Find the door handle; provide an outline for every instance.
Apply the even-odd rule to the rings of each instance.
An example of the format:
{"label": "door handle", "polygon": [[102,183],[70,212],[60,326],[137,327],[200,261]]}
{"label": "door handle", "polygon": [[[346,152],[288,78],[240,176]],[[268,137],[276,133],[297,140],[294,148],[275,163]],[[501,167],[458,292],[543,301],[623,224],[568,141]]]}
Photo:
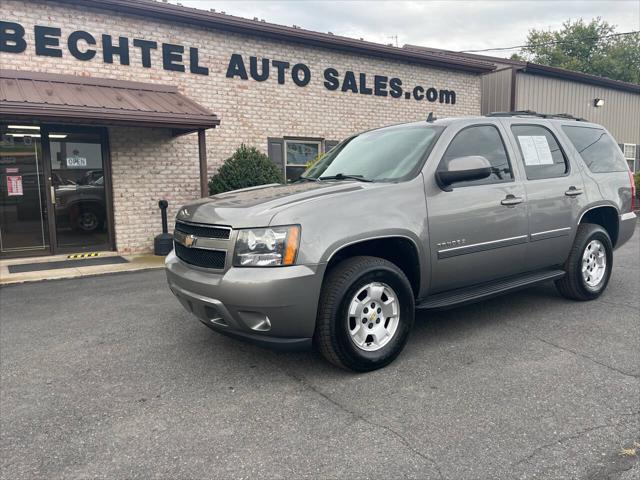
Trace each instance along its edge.
{"label": "door handle", "polygon": [[55,205],[56,203],[55,188],[52,184],[52,186],[50,186],[51,200],[52,205]]}
{"label": "door handle", "polygon": [[508,194],[501,202],[502,205],[510,207],[513,207],[523,202],[524,201],[522,197],[516,197],[512,194]]}
{"label": "door handle", "polygon": [[573,197],[581,195],[583,192],[583,190],[575,187],[576,186],[571,186],[565,193],[566,196]]}

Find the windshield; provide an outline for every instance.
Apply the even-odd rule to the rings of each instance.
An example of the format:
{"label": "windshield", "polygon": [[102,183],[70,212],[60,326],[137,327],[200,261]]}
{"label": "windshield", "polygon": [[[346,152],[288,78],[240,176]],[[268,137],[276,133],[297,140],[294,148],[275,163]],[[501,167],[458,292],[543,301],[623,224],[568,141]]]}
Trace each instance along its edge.
{"label": "windshield", "polygon": [[336,147],[305,171],[301,178],[314,180],[328,178],[344,179],[350,176],[375,181],[390,181],[399,180],[415,172],[421,165],[426,155],[434,144],[443,128],[426,124],[403,125],[368,131],[348,139]]}

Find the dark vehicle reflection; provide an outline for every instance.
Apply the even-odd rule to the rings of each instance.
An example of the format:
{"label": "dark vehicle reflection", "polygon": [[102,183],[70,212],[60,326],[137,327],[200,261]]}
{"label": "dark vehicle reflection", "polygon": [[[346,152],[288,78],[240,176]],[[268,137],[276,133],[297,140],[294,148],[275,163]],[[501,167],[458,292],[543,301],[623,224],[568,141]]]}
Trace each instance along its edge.
{"label": "dark vehicle reflection", "polygon": [[77,181],[62,177],[59,173],[53,173],[52,182],[55,189],[56,199],[55,209],[56,213],[56,221],[59,228],[68,228],[75,231],[88,232],[105,231],[105,206],[104,177],[101,170],[92,170],[87,172]]}

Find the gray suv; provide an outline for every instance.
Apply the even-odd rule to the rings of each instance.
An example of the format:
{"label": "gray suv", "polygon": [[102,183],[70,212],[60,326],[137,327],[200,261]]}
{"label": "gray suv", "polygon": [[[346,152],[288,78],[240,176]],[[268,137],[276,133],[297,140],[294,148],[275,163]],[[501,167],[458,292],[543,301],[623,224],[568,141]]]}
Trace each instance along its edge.
{"label": "gray suv", "polygon": [[632,237],[637,219],[633,212],[634,182],[618,145],[602,126],[562,116],[508,113],[476,118],[430,120],[376,129],[355,135],[340,143],[291,184],[261,186],[220,194],[183,206],[176,217],[174,251],[165,259],[169,287],[185,308],[213,330],[260,344],[288,349],[316,346],[331,363],[360,372],[384,367],[396,358],[406,343],[414,321],[415,310],[446,309],[553,279],[562,296],[581,301],[597,299],[607,286],[612,269],[613,251]]}

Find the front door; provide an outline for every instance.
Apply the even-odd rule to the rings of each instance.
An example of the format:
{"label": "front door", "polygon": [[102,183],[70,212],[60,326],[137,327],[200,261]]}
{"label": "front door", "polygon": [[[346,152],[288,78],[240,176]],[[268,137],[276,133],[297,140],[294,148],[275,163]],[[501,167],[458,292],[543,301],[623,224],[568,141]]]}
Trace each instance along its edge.
{"label": "front door", "polygon": [[0,255],[5,256],[48,254],[50,249],[47,208],[47,202],[42,143],[39,128],[34,126],[0,125]]}
{"label": "front door", "polygon": [[90,131],[62,129],[48,129],[48,159],[50,167],[49,174],[51,186],[51,196],[55,214],[55,246],[60,251],[95,250],[108,248],[109,242],[108,220],[105,183],[105,174],[102,139],[100,133]]}
{"label": "front door", "polygon": [[8,124],[1,126],[0,163],[0,256],[8,257],[78,252],[90,250],[104,250],[113,248],[109,210],[109,175],[104,132],[99,129]]}
{"label": "front door", "polygon": [[432,273],[430,294],[475,284],[524,272],[528,235],[528,224],[525,192],[521,179],[513,168],[512,155],[506,147],[500,125],[494,124],[469,126],[459,131],[451,141],[439,162],[438,169],[444,169],[450,160],[461,157],[478,155],[487,159],[492,164],[493,174],[485,179],[454,183],[450,192],[439,188],[431,178],[427,180],[427,201]]}

